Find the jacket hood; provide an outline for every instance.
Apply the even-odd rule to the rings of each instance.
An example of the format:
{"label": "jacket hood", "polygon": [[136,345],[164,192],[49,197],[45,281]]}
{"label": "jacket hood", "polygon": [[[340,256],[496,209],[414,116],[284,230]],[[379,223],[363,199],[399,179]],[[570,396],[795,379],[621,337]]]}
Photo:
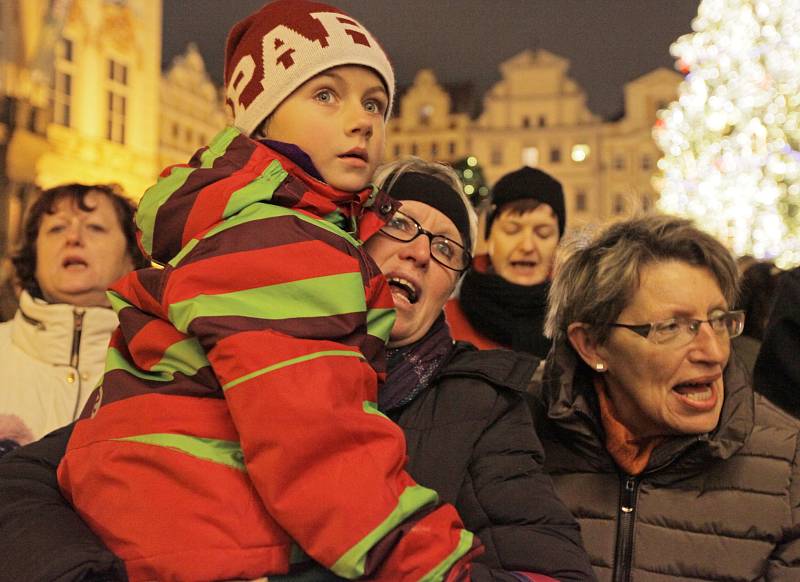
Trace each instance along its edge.
{"label": "jacket hood", "polygon": [[[608,468],[615,465],[604,447],[605,435],[600,419],[598,405],[591,378],[592,371],[582,363],[566,340],[558,343],[547,358],[540,395],[542,409],[563,441]],[[713,431],[697,435],[677,436],[666,439],[653,451],[645,473],[670,465],[671,469],[680,473],[705,466],[712,460],[729,458],[741,448],[753,429],[754,421],[754,397],[747,373],[735,357],[731,357],[724,373],[724,400],[718,425]],[[692,455],[683,454],[691,449]]]}
{"label": "jacket hood", "polygon": [[384,193],[381,197],[372,186],[356,193],[337,190],[308,173],[302,166],[263,143],[250,139],[235,128],[227,128],[214,138],[210,145],[199,150],[188,163],[168,167],[162,173],[157,183],[146,191],[140,202],[136,217],[141,247],[155,262],[168,263],[192,240],[202,237],[224,220],[239,214],[245,219],[248,206],[257,203],[271,203],[326,219],[363,240],[381,226],[382,220],[368,221],[365,231],[356,223],[363,209],[379,202],[383,215],[391,215],[395,207]]}

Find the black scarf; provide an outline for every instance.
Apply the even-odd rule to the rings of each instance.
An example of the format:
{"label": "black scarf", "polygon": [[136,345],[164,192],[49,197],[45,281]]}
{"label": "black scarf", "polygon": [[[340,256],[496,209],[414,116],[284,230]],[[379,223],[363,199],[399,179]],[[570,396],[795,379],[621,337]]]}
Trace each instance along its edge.
{"label": "black scarf", "polygon": [[541,358],[546,357],[550,347],[550,340],[544,337],[543,330],[547,307],[547,298],[550,286],[549,282],[531,286],[518,285],[507,281],[496,274],[480,272],[472,268],[464,277],[460,291],[459,303],[469,322],[479,333],[495,342],[514,350],[529,353]]}
{"label": "black scarf", "polygon": [[386,382],[380,389],[378,397],[379,409],[384,412],[403,406],[412,400],[426,388],[442,364],[446,362],[454,346],[443,312],[436,320],[426,334],[419,340],[407,346],[387,349],[387,364],[388,372]]}

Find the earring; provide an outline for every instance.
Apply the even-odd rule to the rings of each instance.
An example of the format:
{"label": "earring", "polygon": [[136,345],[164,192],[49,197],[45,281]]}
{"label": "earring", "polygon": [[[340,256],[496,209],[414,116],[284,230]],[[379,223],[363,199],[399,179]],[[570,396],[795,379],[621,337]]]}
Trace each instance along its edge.
{"label": "earring", "polygon": [[601,372],[605,371],[606,368],[604,363],[602,362],[597,362],[595,365],[595,369],[597,372]]}

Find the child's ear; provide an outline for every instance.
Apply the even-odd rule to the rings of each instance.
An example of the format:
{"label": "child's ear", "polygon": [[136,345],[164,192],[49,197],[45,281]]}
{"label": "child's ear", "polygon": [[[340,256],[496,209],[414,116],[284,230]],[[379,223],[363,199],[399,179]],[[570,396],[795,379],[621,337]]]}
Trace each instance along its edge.
{"label": "child's ear", "polygon": [[599,372],[604,372],[607,366],[607,362],[604,356],[605,352],[589,329],[589,325],[581,322],[577,322],[569,325],[567,329],[567,334],[569,342],[584,362],[591,368]]}

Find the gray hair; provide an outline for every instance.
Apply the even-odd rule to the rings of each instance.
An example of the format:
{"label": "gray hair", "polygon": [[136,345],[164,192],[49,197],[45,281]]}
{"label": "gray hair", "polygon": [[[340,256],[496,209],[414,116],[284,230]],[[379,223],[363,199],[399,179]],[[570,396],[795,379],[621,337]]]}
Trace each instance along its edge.
{"label": "gray hair", "polygon": [[738,280],[736,264],[730,252],[715,238],[699,229],[689,220],[666,215],[650,214],[615,223],[602,230],[589,241],[579,236],[563,244],[556,261],[555,272],[549,295],[549,306],[545,326],[545,334],[556,342],[565,339],[567,327],[576,321],[589,324],[589,332],[600,344],[607,340],[611,328],[608,324],[613,323],[631,300],[639,285],[640,272],[646,265],[673,260],[683,261],[692,265],[709,268],[730,307],[734,304],[738,293]]}
{"label": "gray hair", "polygon": [[376,171],[373,181],[377,186],[390,192],[394,184],[401,175],[408,172],[413,172],[428,175],[444,182],[459,194],[464,205],[468,216],[470,236],[472,247],[468,251],[473,255],[477,239],[478,218],[471,202],[464,192],[463,185],[457,173],[451,166],[437,162],[430,162],[414,156],[409,156],[399,160],[381,165]]}

